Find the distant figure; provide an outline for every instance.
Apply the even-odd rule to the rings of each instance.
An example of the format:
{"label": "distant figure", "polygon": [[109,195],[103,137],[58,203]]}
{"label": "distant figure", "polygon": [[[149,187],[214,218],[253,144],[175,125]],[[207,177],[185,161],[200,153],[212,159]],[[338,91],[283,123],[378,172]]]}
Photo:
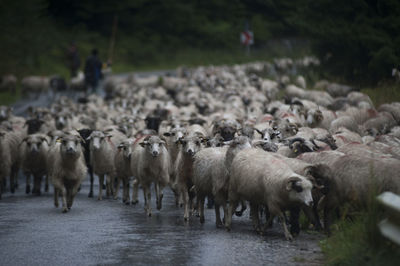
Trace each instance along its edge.
{"label": "distant figure", "polygon": [[66,53],[67,63],[69,70],[70,70],[71,78],[76,77],[77,73],[78,69],[79,70],[81,63],[77,48],[75,42],[72,42]]}
{"label": "distant figure", "polygon": [[93,49],[90,56],[86,59],[84,70],[85,79],[86,91],[89,92],[96,92],[99,80],[100,79],[102,75],[101,71],[102,67],[102,62],[99,60],[98,55],[98,51],[97,49]]}

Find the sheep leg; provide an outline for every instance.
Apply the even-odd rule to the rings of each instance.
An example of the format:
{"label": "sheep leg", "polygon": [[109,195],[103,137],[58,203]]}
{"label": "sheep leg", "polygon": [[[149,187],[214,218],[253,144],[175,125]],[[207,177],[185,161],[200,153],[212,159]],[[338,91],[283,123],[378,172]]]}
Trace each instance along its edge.
{"label": "sheep leg", "polygon": [[99,191],[98,200],[102,200],[102,194],[104,179],[104,175],[99,175]]}
{"label": "sheep leg", "polygon": [[324,229],[327,235],[330,236],[331,234],[330,227],[332,215],[332,211],[326,206],[325,206],[323,214],[324,214],[324,220],[323,218],[324,225]]}
{"label": "sheep leg", "polygon": [[112,190],[113,179],[111,175],[109,174],[107,174],[106,177],[106,196],[109,197],[113,195],[113,188]]}
{"label": "sheep leg", "polygon": [[42,176],[40,175],[34,175],[34,180],[33,193],[38,196],[40,196],[41,192],[41,186]]}
{"label": "sheep leg", "polygon": [[147,216],[151,217],[150,216],[152,215],[151,210],[151,194],[150,187],[146,185],[147,186],[143,186],[143,189],[145,197],[145,208]]}
{"label": "sheep leg", "polygon": [[30,183],[31,177],[30,173],[27,173],[26,176],[26,194],[29,194],[31,190]]}
{"label": "sheep leg", "polygon": [[48,192],[49,190],[49,177],[50,176],[46,175],[45,180],[45,192]]}
{"label": "sheep leg", "polygon": [[205,197],[203,196],[199,196],[198,199],[198,207],[200,218],[200,223],[202,223],[202,225],[205,221],[204,213]]}
{"label": "sheep leg", "polygon": [[300,232],[300,226],[299,222],[300,212],[300,207],[295,207],[290,209],[290,216],[289,220],[290,226],[290,232],[292,235],[293,236],[297,236]]}
{"label": "sheep leg", "polygon": [[10,189],[11,193],[15,193],[16,183],[18,171],[18,165],[13,165],[11,169],[10,182]]}
{"label": "sheep leg", "polygon": [[189,206],[190,208],[189,199],[189,195],[187,189],[183,189],[182,192],[184,208],[184,220],[187,221],[188,221],[189,217]]}
{"label": "sheep leg", "polygon": [[72,192],[71,188],[68,188],[66,189],[67,193],[67,206],[68,210],[70,210],[72,206]]}
{"label": "sheep leg", "polygon": [[137,179],[135,179],[132,183],[132,204],[137,204],[139,202],[138,199],[138,195],[139,183]]}
{"label": "sheep leg", "polygon": [[261,234],[263,233],[260,227],[259,210],[259,206],[258,204],[250,203],[250,215],[253,223],[253,227],[256,231],[257,233]]}
{"label": "sheep leg", "polygon": [[319,218],[318,212],[316,208],[314,210],[314,205],[313,208],[307,207],[303,207],[302,209],[307,218],[314,226],[317,231],[321,230],[322,228]]}
{"label": "sheep leg", "polygon": [[58,199],[59,195],[59,188],[58,190],[55,186],[54,189],[54,204],[57,209],[59,206],[59,197]]}
{"label": "sheep leg", "polygon": [[159,184],[155,186],[159,188],[158,189],[156,196],[157,196],[157,209],[160,210],[161,210],[162,206],[163,192],[163,190],[164,186],[160,184]]}
{"label": "sheep leg", "polygon": [[293,236],[290,233],[287,227],[284,215],[282,212],[280,212],[278,218],[279,216],[279,219],[283,226],[285,236],[286,240],[290,240],[289,241],[293,240]]}
{"label": "sheep leg", "polygon": [[[123,191],[122,190],[123,197],[122,199],[123,203],[130,205],[129,204],[129,180],[127,178],[123,178],[125,179],[122,179]],[[119,192],[115,193],[118,194],[118,193]],[[118,190],[118,185],[117,188]]]}
{"label": "sheep leg", "polygon": [[[120,187],[122,179],[121,181],[121,178],[118,177],[117,179],[117,183],[116,188],[114,192],[114,200],[117,200]],[[123,184],[125,183],[124,181]]]}
{"label": "sheep leg", "polygon": [[62,201],[62,212],[64,213],[68,212],[67,201],[67,192],[64,186],[59,190],[61,191]]}
{"label": "sheep leg", "polygon": [[222,227],[223,224],[220,217],[220,205],[216,203],[214,205],[215,212],[216,222],[216,227],[218,228]]}
{"label": "sheep leg", "polygon": [[229,204],[228,208],[227,217],[225,217],[225,226],[227,231],[230,231],[231,229],[232,218],[233,214],[237,207],[238,203],[238,201],[235,201],[231,199],[229,199]]}
{"label": "sheep leg", "polygon": [[94,181],[93,170],[92,166],[88,166],[88,170],[90,177],[90,191],[88,197],[93,197],[93,185]]}

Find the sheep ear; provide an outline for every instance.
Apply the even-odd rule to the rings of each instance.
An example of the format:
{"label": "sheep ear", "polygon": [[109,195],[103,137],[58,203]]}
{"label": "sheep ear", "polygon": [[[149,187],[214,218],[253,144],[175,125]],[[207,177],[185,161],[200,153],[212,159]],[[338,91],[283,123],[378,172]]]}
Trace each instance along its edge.
{"label": "sheep ear", "polygon": [[209,140],[209,138],[207,137],[200,137],[201,141],[201,143],[207,143]]}
{"label": "sheep ear", "polygon": [[167,132],[163,133],[163,137],[164,136],[168,137],[172,135],[171,134],[170,132]]}
{"label": "sheep ear", "polygon": [[41,136],[41,141],[43,142],[47,142],[45,143],[49,144],[48,140],[46,139],[48,138],[42,137]]}
{"label": "sheep ear", "polygon": [[148,143],[149,142],[143,142],[139,143],[140,146],[144,148]]}
{"label": "sheep ear", "polygon": [[256,128],[254,128],[255,131],[261,135],[263,135],[262,131]]}
{"label": "sheep ear", "polygon": [[299,190],[299,189],[303,190],[301,189],[303,188],[296,183],[302,180],[297,176],[293,176],[288,179],[286,187],[287,191],[296,190],[298,192],[302,192],[297,190]]}

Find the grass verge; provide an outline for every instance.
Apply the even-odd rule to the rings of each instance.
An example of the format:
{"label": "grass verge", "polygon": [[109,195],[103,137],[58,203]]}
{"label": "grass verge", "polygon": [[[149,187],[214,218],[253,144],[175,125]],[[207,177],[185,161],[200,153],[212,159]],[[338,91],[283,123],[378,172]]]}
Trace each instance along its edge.
{"label": "grass verge", "polygon": [[382,237],[377,226],[378,222],[384,217],[382,212],[377,205],[377,203],[372,203],[368,210],[356,214],[352,214],[351,218],[342,218],[336,225],[336,229],[332,236],[321,241],[320,245],[325,257],[326,265],[392,265],[399,265],[400,259],[400,247],[399,247]]}

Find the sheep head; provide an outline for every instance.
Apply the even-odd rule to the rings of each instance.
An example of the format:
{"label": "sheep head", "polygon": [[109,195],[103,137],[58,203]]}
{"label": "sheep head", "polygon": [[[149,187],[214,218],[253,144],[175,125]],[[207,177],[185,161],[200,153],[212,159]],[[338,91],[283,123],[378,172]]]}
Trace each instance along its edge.
{"label": "sheep head", "polygon": [[288,178],[286,181],[286,190],[288,191],[290,200],[300,202],[308,206],[312,205],[313,201],[312,195],[311,191],[313,186],[311,182],[305,178],[297,175],[298,176],[293,176]]}

